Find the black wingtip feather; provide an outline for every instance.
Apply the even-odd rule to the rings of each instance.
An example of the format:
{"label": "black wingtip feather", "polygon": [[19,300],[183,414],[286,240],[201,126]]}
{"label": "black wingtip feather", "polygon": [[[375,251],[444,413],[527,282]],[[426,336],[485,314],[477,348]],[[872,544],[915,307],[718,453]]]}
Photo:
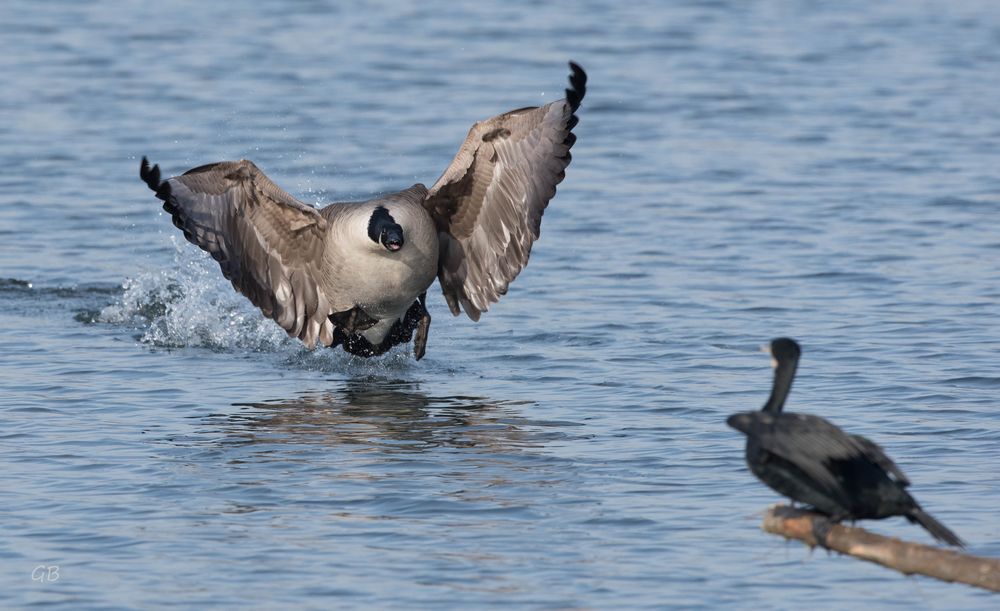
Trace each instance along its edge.
{"label": "black wingtip feather", "polygon": [[574,112],[578,109],[586,93],[587,74],[579,65],[570,60],[569,65],[571,72],[569,79],[571,87],[566,89],[566,98]]}
{"label": "black wingtip feather", "polygon": [[154,164],[151,168],[147,158],[143,156],[140,166],[140,177],[146,184],[149,188],[155,192],[157,198],[165,202],[164,209],[168,205],[171,195],[169,182],[161,181],[161,173],[158,164]]}
{"label": "black wingtip feather", "polygon": [[159,176],[159,170],[158,166],[150,167],[147,157],[143,156],[141,161],[139,174],[141,179],[145,182],[150,189],[154,191],[158,189],[160,183]]}

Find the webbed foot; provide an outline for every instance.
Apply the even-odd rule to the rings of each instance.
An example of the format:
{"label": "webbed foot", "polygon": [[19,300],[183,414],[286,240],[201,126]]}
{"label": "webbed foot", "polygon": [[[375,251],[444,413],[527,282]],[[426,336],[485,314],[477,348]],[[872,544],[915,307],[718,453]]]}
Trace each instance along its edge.
{"label": "webbed foot", "polygon": [[330,317],[335,323],[332,346],[341,345],[346,352],[359,356],[369,357],[383,354],[396,345],[406,343],[413,339],[414,330],[418,332],[414,345],[414,353],[417,360],[424,356],[430,322],[430,316],[425,307],[426,293],[422,293],[417,301],[412,304],[402,319],[396,321],[382,342],[374,344],[358,332],[372,327],[379,321],[370,317],[357,307],[347,311],[334,314]]}
{"label": "webbed foot", "polygon": [[379,322],[378,320],[373,318],[365,313],[360,307],[356,306],[349,310],[333,313],[328,318],[337,326],[349,333],[356,333],[370,328]]}
{"label": "webbed foot", "polygon": [[824,517],[813,520],[812,527],[812,533],[818,545],[826,549],[829,549],[827,538],[833,526],[841,522],[844,516],[824,516]]}
{"label": "webbed foot", "polygon": [[420,360],[425,354],[428,335],[431,321],[431,317],[425,306],[426,292],[420,295],[419,300],[411,309],[411,312],[418,302],[420,308],[421,314],[417,323],[416,334],[414,341],[414,354],[416,360]]}

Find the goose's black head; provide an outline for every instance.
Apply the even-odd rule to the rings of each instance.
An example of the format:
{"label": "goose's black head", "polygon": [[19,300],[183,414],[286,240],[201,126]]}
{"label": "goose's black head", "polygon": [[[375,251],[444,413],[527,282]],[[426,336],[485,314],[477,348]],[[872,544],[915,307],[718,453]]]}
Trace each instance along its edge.
{"label": "goose's black head", "polygon": [[382,206],[377,206],[373,212],[368,225],[368,235],[372,241],[383,246],[387,250],[394,253],[403,247],[404,243],[403,229],[394,219],[386,208]]}

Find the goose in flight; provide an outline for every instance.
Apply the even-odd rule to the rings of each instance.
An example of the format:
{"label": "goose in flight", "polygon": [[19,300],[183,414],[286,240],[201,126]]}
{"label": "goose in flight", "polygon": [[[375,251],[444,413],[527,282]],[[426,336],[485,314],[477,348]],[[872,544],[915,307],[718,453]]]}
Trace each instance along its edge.
{"label": "goose in flight", "polygon": [[795,501],[806,503],[827,516],[829,524],[848,519],[880,519],[892,516],[902,516],[926,529],[933,537],[947,544],[963,548],[963,541],[950,530],[924,511],[906,489],[911,482],[880,446],[865,437],[849,434],[823,418],[810,414],[788,413],[781,411],[793,380],[801,352],[799,345],[792,339],[780,338],[771,342],[770,351],[775,369],[771,395],[762,410],[735,414],[727,418],[727,424],[747,435],[746,460],[752,472],[766,485]]}
{"label": "goose in flight", "polygon": [[236,290],[311,350],[318,343],[361,356],[374,356],[413,339],[416,359],[424,356],[431,317],[425,308],[426,292],[436,276],[453,316],[464,311],[474,322],[503,294],[528,261],[532,244],[539,236],[541,218],[570,162],[578,109],[586,91],[587,76],[581,67],[570,61],[570,85],[563,99],[541,106],[514,110],[474,124],[451,164],[429,189],[421,183],[399,192],[363,202],[336,202],[317,210],[283,191],[250,160],[210,163],[162,181],[159,166],[142,159],[139,176],[152,190],[187,239],[209,253]]}

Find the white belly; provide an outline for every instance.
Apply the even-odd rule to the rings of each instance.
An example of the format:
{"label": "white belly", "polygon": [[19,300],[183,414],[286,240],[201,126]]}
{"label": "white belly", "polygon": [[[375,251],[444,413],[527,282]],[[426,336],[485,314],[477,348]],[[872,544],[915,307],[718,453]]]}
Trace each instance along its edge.
{"label": "white belly", "polygon": [[370,316],[381,321],[363,332],[364,337],[374,344],[380,343],[389,332],[393,324],[398,320],[402,319],[417,298],[429,288],[435,278],[437,261],[435,256],[434,260],[423,259],[418,265],[407,265],[399,260],[390,261],[381,266],[381,272],[366,279],[362,278],[356,287],[357,304]]}
{"label": "white belly", "polygon": [[[324,267],[329,270],[325,292],[330,295],[334,312],[342,312],[357,307],[379,322],[361,334],[373,344],[381,343],[397,320],[401,319],[420,294],[425,292],[433,282],[437,274],[439,244],[433,221],[419,202],[392,197],[347,205],[338,210],[325,254]],[[402,227],[405,240],[399,251],[391,252],[367,235],[368,222],[376,205],[384,206]]]}
{"label": "white belly", "polygon": [[379,344],[389,332],[393,324],[402,318],[417,298],[428,289],[435,279],[437,270],[437,245],[432,249],[421,249],[418,244],[406,244],[400,251],[393,253],[368,252],[360,256],[344,259],[351,262],[339,268],[335,283],[337,294],[343,297],[335,307],[337,311],[345,311],[358,306],[367,314],[381,322],[360,333],[373,344]]}

